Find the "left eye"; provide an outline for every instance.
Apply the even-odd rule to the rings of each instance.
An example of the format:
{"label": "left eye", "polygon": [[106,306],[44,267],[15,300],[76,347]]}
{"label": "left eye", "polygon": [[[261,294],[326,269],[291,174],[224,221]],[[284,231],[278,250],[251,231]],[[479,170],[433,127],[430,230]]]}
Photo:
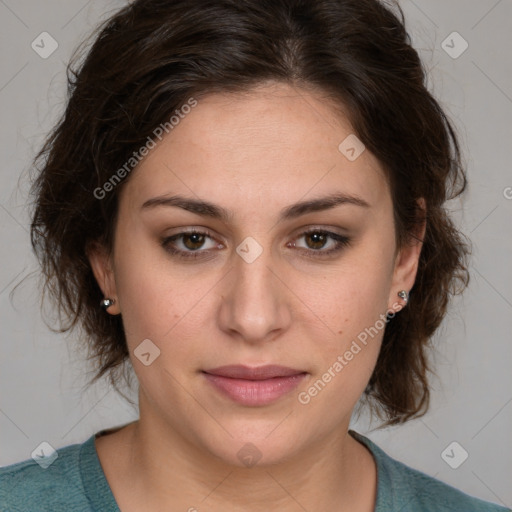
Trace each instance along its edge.
{"label": "left eye", "polygon": [[340,252],[346,246],[350,245],[351,241],[349,237],[335,233],[318,229],[314,229],[306,232],[296,239],[297,241],[304,240],[304,246],[296,242],[292,242],[289,246],[298,248],[304,251],[308,255],[315,257],[333,256]]}
{"label": "left eye", "polygon": [[305,243],[306,247],[304,248],[315,250],[326,249],[327,251],[337,246],[337,242],[332,235],[335,234],[319,231],[311,231],[303,234],[299,239],[303,239]]}

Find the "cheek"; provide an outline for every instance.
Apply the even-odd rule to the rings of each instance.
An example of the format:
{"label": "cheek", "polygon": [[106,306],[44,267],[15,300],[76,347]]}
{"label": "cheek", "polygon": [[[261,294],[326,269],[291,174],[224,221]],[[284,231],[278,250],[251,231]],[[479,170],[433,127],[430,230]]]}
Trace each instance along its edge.
{"label": "cheek", "polygon": [[190,323],[194,317],[194,309],[197,308],[199,298],[204,294],[204,286],[194,286],[193,282],[184,282],[156,271],[147,270],[137,273],[129,272],[119,274],[119,295],[122,299],[121,305],[123,317],[123,322],[127,334],[129,346],[141,338],[147,338],[154,339],[155,343],[162,344],[184,325]]}
{"label": "cheek", "polygon": [[[178,297],[174,294],[169,293],[170,289],[161,268],[155,264],[154,250],[149,246],[147,241],[137,236],[137,231],[133,229],[133,236],[129,238],[121,229],[116,240],[115,279],[121,312],[128,345],[131,353],[142,340],[149,339],[159,345],[157,340],[165,330],[170,328],[170,322]],[[129,240],[136,240],[136,243],[131,244]],[[168,312],[165,316],[161,313]]]}
{"label": "cheek", "polygon": [[[385,317],[381,316],[386,309],[386,296],[379,290],[379,284],[376,280],[370,281],[371,285],[367,284],[368,279],[359,279],[351,273],[351,279],[340,292],[338,287],[331,290],[331,300],[326,301],[324,320],[334,333],[329,336],[314,336],[315,344],[311,348],[314,353],[314,371],[309,380],[298,396],[298,402],[305,407],[304,412],[313,417],[317,416],[325,418],[325,424],[337,424],[345,419],[346,415],[350,413],[364,391],[376,365],[386,325]],[[318,333],[326,330],[319,327]]]}
{"label": "cheek", "polygon": [[132,336],[133,340],[128,341],[135,341],[139,338],[159,338],[172,327],[172,323],[182,316],[186,307],[188,291],[187,283],[175,272],[171,273],[173,267],[164,250],[159,246],[158,241],[152,238],[139,223],[132,221],[120,226],[116,237],[115,260],[115,276],[116,286],[123,318],[123,323],[128,336]]}
{"label": "cheek", "polygon": [[[146,245],[140,244],[144,249],[123,252],[123,245],[119,244],[119,254],[123,254],[116,266],[116,281],[127,341],[134,368],[143,380],[156,378],[155,372],[144,372],[145,368],[134,357],[134,352],[143,340],[149,339],[161,351],[154,367],[168,370],[173,374],[180,374],[200,365],[199,359],[204,350],[204,332],[211,333],[211,327],[205,327],[205,323],[212,317],[211,302],[218,276],[207,272],[201,275],[185,272],[170,261],[158,248],[153,251]],[[166,376],[159,376],[165,380]]]}
{"label": "cheek", "polygon": [[[346,400],[355,402],[364,389],[376,363],[385,329],[387,325],[386,320],[387,303],[392,276],[392,249],[383,251],[379,248],[383,245],[375,243],[373,247],[361,247],[361,252],[355,251],[347,258],[336,272],[322,278],[314,288],[305,287],[298,293],[308,298],[307,303],[322,322],[318,322],[318,332],[329,333],[328,336],[314,336],[318,360],[317,375],[321,379],[320,388],[326,381],[333,394],[343,392]],[[326,400],[330,393],[325,393]]]}
{"label": "cheek", "polygon": [[314,279],[309,276],[302,277],[295,282],[294,291],[298,296],[303,298],[304,302],[326,326],[330,327],[331,334],[340,335],[344,339],[355,336],[362,330],[373,325],[387,309],[387,303],[392,277],[392,259],[388,253],[384,254],[375,247],[370,250],[364,246],[349,255],[334,269],[330,269]]}

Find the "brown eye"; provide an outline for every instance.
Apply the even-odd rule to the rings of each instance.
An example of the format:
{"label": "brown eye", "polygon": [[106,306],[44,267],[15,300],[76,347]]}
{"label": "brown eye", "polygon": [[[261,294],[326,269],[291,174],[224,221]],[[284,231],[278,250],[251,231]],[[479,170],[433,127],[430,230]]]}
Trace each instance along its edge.
{"label": "brown eye", "polygon": [[199,249],[203,246],[205,241],[205,237],[203,234],[195,233],[191,233],[189,234],[183,234],[182,237],[183,243],[186,248],[191,250],[195,250]]}
{"label": "brown eye", "polygon": [[344,235],[318,229],[313,229],[303,233],[292,246],[302,251],[308,256],[319,258],[326,257],[333,257],[340,253],[344,248],[349,246],[351,242],[350,238]]}
{"label": "brown eye", "polygon": [[209,232],[195,231],[185,231],[163,239],[160,242],[163,248],[174,257],[185,259],[189,258],[190,260],[202,258],[205,259],[211,258],[213,249],[219,250],[223,248],[221,244],[216,242],[213,236]]}
{"label": "brown eye", "polygon": [[329,236],[324,233],[320,232],[311,232],[304,235],[308,248],[315,249],[320,249],[324,247],[328,240]]}

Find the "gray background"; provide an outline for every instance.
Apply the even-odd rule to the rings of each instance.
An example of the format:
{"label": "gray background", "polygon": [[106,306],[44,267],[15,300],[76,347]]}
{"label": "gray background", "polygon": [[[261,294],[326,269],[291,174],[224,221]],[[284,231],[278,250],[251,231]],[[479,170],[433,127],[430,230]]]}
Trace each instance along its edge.
{"label": "gray background", "polygon": [[[433,380],[433,398],[430,412],[425,417],[402,426],[368,433],[386,452],[408,464],[483,499],[512,506],[512,389],[511,364],[512,272],[511,260],[512,180],[509,161],[512,138],[512,43],[512,0],[402,0],[409,30],[430,72],[430,87],[450,115],[460,134],[471,186],[464,200],[449,204],[458,224],[473,240],[472,282],[464,297],[456,300],[436,339],[435,361],[439,378]],[[28,232],[27,196],[31,159],[65,105],[65,66],[75,46],[104,18],[125,3],[120,1],[48,0],[0,0],[0,38],[1,42],[0,85],[2,170],[0,174],[0,324],[2,329],[0,423],[2,445],[0,464],[5,465],[28,458],[43,440],[57,448],[84,440],[97,430],[126,423],[137,417],[137,412],[104,383],[85,390],[88,367],[70,339],[50,332],[41,319],[35,260],[31,254]],[[60,45],[52,55],[43,60],[30,45],[43,32],[48,32]],[[470,454],[466,461],[453,470],[440,455],[455,440]],[[456,30],[470,46],[456,59],[444,50],[441,43]],[[446,40],[452,54],[461,50],[462,40],[452,37]],[[370,429],[365,417],[354,423],[354,428],[364,434]],[[452,459],[460,457],[460,448],[455,449]]]}

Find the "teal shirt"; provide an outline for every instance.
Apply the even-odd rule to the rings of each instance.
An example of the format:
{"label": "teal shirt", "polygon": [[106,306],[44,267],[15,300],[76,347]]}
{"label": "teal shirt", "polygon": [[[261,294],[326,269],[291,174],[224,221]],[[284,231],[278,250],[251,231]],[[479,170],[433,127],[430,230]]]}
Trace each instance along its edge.
{"label": "teal shirt", "polygon": [[[95,447],[95,434],[82,444],[70,445],[57,450],[58,458],[45,470],[31,459],[0,469],[0,511],[5,512],[84,512],[89,511],[100,512],[116,512],[120,511],[103,472]],[[369,448],[373,455],[377,464],[378,486],[375,512],[500,512],[511,511],[506,508],[471,497],[452,487],[407,466],[386,455],[382,450],[366,437],[351,431],[352,436]]]}

